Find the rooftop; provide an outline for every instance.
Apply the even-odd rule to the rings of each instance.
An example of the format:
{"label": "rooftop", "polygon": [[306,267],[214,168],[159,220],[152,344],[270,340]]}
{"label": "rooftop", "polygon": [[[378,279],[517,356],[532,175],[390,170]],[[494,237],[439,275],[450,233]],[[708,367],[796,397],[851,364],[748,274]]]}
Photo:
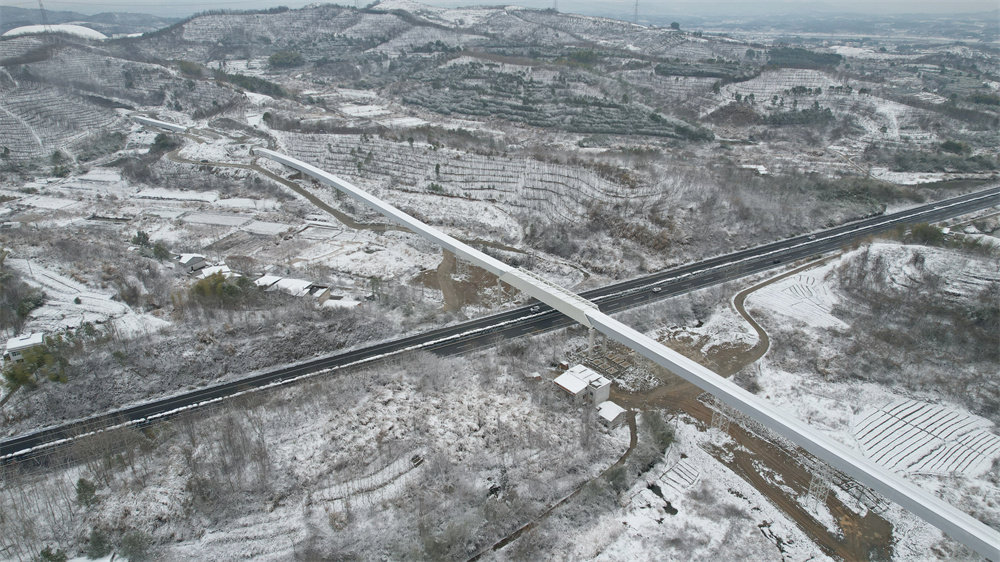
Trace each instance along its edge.
{"label": "rooftop", "polygon": [[199,273],[198,278],[205,278],[212,275],[217,273],[221,274],[227,278],[237,276],[237,274],[233,273],[228,266],[223,265],[219,266],[214,266],[203,268]]}
{"label": "rooftop", "polygon": [[582,380],[569,372],[566,372],[556,378],[553,382],[571,394],[575,396],[587,389],[588,383]]}
{"label": "rooftop", "polygon": [[609,422],[613,421],[620,415],[626,411],[624,408],[611,401],[605,401],[598,405],[598,416]]}
{"label": "rooftop", "polygon": [[6,351],[9,352],[44,344],[44,333],[30,333],[25,335],[9,338],[6,343]]}
{"label": "rooftop", "polygon": [[205,259],[204,255],[198,254],[181,254],[177,256],[177,261],[183,265],[195,262],[199,260],[204,261]]}

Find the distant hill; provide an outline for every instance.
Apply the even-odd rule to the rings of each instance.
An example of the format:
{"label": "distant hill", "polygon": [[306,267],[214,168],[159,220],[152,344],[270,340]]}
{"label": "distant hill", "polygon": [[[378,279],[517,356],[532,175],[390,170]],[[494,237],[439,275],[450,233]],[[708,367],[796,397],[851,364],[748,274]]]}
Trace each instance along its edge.
{"label": "distant hill", "polygon": [[[174,18],[167,18],[145,14],[112,12],[89,15],[67,11],[55,11],[45,10],[49,24],[75,23],[82,24],[109,36],[120,34],[137,33],[152,31],[168,26],[181,20]],[[39,10],[4,6],[0,6],[0,34],[14,28],[26,25],[35,25],[43,23]]]}

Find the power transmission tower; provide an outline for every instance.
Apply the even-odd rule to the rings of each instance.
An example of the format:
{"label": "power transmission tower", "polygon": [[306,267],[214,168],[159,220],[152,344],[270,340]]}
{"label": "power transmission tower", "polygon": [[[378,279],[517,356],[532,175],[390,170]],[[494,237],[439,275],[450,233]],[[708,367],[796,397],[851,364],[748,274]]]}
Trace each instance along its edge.
{"label": "power transmission tower", "polygon": [[635,0],[634,9],[634,15],[633,22],[637,24],[638,24],[638,22],[639,0]]}
{"label": "power transmission tower", "polygon": [[553,11],[558,12],[558,0],[553,0],[553,5],[552,9]]}
{"label": "power transmission tower", "polygon": [[38,0],[39,8],[43,26],[43,28],[47,33],[51,33],[52,31],[51,27],[48,22],[46,12],[43,6],[42,0]]}
{"label": "power transmission tower", "polygon": [[817,464],[812,471],[809,489],[806,501],[807,505],[818,511],[821,507],[826,505],[827,498],[833,486],[833,471],[827,464]]}

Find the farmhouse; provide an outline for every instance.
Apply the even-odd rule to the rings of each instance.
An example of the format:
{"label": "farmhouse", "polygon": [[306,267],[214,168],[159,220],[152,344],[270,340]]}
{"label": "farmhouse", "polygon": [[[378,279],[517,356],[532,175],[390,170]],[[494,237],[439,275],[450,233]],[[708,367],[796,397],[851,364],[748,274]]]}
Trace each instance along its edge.
{"label": "farmhouse", "polygon": [[354,299],[346,299],[339,295],[334,295],[330,294],[325,302],[321,302],[321,305],[325,308],[356,308],[362,305],[362,302]]}
{"label": "farmhouse", "polygon": [[322,305],[327,302],[331,297],[330,289],[328,286],[316,284],[310,281],[290,278],[285,278],[269,275],[265,275],[255,281],[255,284],[267,291],[281,291],[299,297],[311,296],[317,299],[318,303]]}
{"label": "farmhouse", "polygon": [[239,275],[231,271],[229,267],[225,265],[215,266],[205,267],[199,271],[198,278],[203,279],[215,274],[221,274],[226,278],[235,277],[239,277]]}
{"label": "farmhouse", "polygon": [[611,381],[589,368],[582,365],[575,365],[559,376],[553,382],[574,397],[587,396],[591,398],[595,405],[607,401],[610,395]]}
{"label": "farmhouse", "polygon": [[626,410],[612,401],[604,401],[598,405],[598,416],[601,423],[610,428],[614,428],[618,426],[624,421]]}
{"label": "farmhouse", "polygon": [[185,272],[190,273],[202,269],[208,265],[204,256],[199,254],[180,254],[175,257],[175,259]]}
{"label": "farmhouse", "polygon": [[4,361],[12,361],[19,363],[24,361],[23,352],[31,348],[44,345],[44,333],[29,333],[29,334],[8,339],[3,357]]}

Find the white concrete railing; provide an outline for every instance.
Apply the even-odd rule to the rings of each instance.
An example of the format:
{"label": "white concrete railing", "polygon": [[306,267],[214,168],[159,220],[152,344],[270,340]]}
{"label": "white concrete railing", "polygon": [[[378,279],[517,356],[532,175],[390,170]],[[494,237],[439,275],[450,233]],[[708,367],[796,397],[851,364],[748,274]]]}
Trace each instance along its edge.
{"label": "white concrete railing", "polygon": [[400,224],[494,274],[584,325],[594,328],[714,395],[722,401],[768,427],[839,470],[897,503],[988,559],[1000,561],[1000,532],[952,506],[931,493],[907,481],[794,418],[782,413],[768,403],[708,369],[604,314],[592,303],[551,283],[533,281],[538,276],[529,275],[484,254],[420,221],[349,183],[302,161],[266,149],[254,148],[253,152],[295,169],[339,190]]}

